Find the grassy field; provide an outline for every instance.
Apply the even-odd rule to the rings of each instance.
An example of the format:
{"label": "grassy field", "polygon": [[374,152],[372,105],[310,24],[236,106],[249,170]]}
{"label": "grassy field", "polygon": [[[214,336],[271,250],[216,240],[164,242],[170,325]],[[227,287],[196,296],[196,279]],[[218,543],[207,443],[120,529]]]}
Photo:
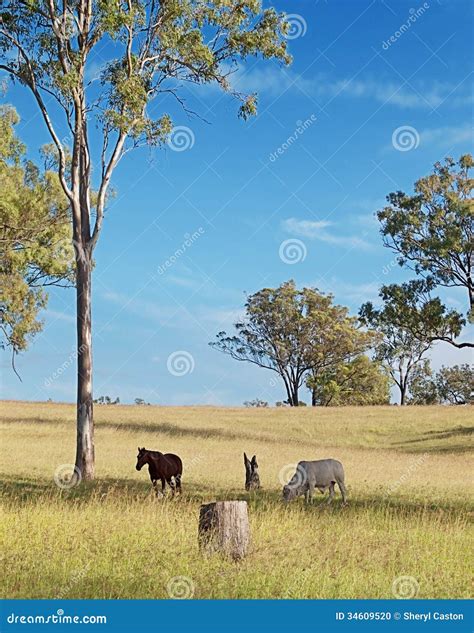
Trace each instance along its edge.
{"label": "grassy field", "polygon": [[[2,533],[2,597],[25,598],[163,598],[184,596],[198,598],[391,598],[394,591],[423,598],[469,598],[470,572],[473,568],[470,520],[472,513],[472,407],[391,407],[320,409],[244,409],[96,406],[97,480],[65,491],[58,488],[52,479],[58,466],[72,462],[75,448],[75,413],[73,405],[3,402],[1,408]],[[249,500],[253,550],[243,562],[235,563],[219,556],[203,557],[197,547],[197,520],[201,502],[228,498]],[[305,506],[301,498],[284,507],[281,501],[280,472],[300,459],[317,459],[327,457],[339,458],[345,466],[350,504],[342,508],[339,494],[331,507],[318,494],[312,506]],[[184,461],[183,495],[177,499],[153,497],[147,471],[135,471],[137,446],[178,453]],[[242,451],[257,455],[263,489],[255,493],[245,493]]]}

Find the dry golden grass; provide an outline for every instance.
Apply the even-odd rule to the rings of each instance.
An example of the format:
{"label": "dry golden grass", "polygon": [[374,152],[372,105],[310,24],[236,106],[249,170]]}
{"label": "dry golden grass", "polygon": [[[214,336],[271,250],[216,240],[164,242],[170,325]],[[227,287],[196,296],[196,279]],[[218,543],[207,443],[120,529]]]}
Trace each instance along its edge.
{"label": "dry golden grass", "polygon": [[[468,578],[472,564],[469,546],[469,514],[472,491],[472,410],[467,407],[388,407],[324,409],[225,409],[205,407],[174,408],[123,406],[96,406],[97,481],[66,491],[58,490],[52,479],[57,466],[73,461],[75,438],[74,406],[65,404],[6,402],[1,404],[2,447],[0,469],[3,474],[3,507],[4,595],[10,597],[145,598],[168,597],[170,580],[184,575],[196,598],[316,597],[321,598],[392,597],[392,581],[402,575],[412,576],[419,584],[419,598],[469,597]],[[253,547],[246,561],[236,564],[218,557],[201,557],[196,537],[199,506],[204,500],[241,498],[249,500]],[[339,458],[345,466],[350,505],[342,509],[338,496],[332,507],[323,507],[319,496],[310,508],[300,499],[285,507],[281,504],[279,474],[283,466],[302,460],[326,457]],[[182,499],[154,499],[146,470],[135,471],[137,445],[180,454],[184,463]],[[242,451],[258,455],[263,490],[249,495],[243,490],[244,474]]]}

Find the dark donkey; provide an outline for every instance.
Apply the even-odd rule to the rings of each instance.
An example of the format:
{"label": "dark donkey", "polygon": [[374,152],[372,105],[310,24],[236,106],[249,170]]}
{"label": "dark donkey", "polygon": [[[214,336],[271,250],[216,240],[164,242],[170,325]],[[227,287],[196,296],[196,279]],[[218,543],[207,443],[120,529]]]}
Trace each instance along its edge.
{"label": "dark donkey", "polygon": [[[149,475],[152,483],[158,496],[157,483],[161,479],[162,491],[164,495],[165,487],[165,481],[170,486],[173,496],[176,490],[181,493],[181,480],[183,468],[181,459],[177,455],[171,454],[164,454],[158,451],[153,451],[142,448],[138,448],[136,468],[139,472],[145,464],[148,464]],[[172,479],[174,476],[174,484]]]}

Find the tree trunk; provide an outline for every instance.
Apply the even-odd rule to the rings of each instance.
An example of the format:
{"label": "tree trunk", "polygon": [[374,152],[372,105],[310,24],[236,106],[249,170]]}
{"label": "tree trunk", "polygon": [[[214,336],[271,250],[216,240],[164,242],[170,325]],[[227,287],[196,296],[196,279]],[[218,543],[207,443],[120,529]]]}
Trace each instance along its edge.
{"label": "tree trunk", "polygon": [[295,407],[299,407],[299,402],[298,387],[294,385],[292,385],[291,389],[292,391],[290,404]]}
{"label": "tree trunk", "polygon": [[400,389],[400,404],[401,406],[405,405],[406,391],[406,386],[401,386]]}
{"label": "tree trunk", "polygon": [[205,551],[211,553],[220,552],[236,560],[241,559],[247,554],[250,542],[250,532],[247,505],[247,501],[220,501],[200,506],[200,511],[198,537],[200,548]]}
{"label": "tree trunk", "polygon": [[315,388],[313,388],[312,391],[312,407],[317,406],[317,393]]}
{"label": "tree trunk", "polygon": [[91,314],[91,255],[83,248],[76,250],[77,339],[77,360],[78,364],[77,381],[77,426],[76,465],[80,477],[85,480],[90,480],[94,478],[94,434],[93,411],[92,378],[92,347]]}

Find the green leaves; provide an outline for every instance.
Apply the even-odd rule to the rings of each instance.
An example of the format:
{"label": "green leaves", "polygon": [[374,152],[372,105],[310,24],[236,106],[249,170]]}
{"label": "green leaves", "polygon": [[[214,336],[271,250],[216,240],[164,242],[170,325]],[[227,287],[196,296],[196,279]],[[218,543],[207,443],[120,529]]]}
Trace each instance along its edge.
{"label": "green leaves", "polygon": [[47,296],[42,287],[49,284],[73,282],[73,254],[68,204],[61,188],[56,174],[47,171],[43,173],[33,164],[23,160],[25,149],[15,135],[14,126],[19,120],[13,108],[1,107],[0,112],[0,187],[2,194],[0,205],[1,246],[0,257],[0,325],[3,336],[2,345],[11,347],[14,353],[25,349],[29,339],[41,330],[41,323],[37,318],[39,311],[47,304]]}
{"label": "green leaves", "polygon": [[436,385],[441,401],[452,404],[462,404],[473,403],[474,399],[474,367],[467,364],[457,365],[450,367],[442,367],[436,376]]}
{"label": "green leaves", "polygon": [[[458,348],[473,347],[474,343],[456,342],[468,320],[472,322],[474,311],[474,204],[473,193],[474,181],[470,175],[474,162],[472,155],[463,155],[457,162],[448,157],[444,162],[435,164],[433,173],[416,181],[413,196],[400,192],[391,193],[387,198],[389,205],[377,213],[385,245],[398,253],[398,264],[412,269],[420,278],[401,285],[382,286],[380,294],[385,304],[383,312],[386,323],[391,323],[396,327],[401,328],[421,342],[445,341]],[[455,310],[449,310],[439,297],[432,295],[440,287],[467,289],[468,305],[465,315]]]}
{"label": "green leaves", "polygon": [[379,362],[370,360],[366,355],[362,354],[357,356],[351,361],[334,366],[308,378],[307,385],[312,391],[314,403],[323,406],[360,406],[389,404],[390,398],[390,378]]}
{"label": "green leaves", "polygon": [[276,372],[282,377],[290,404],[298,406],[298,390],[309,375],[316,376],[321,372],[349,361],[370,347],[374,340],[373,334],[359,329],[357,319],[350,317],[347,308],[334,305],[332,296],[320,293],[314,288],[297,289],[293,281],[289,281],[276,288],[265,288],[248,297],[246,304],[246,319],[235,324],[236,334],[231,336],[221,331],[212,345],[237,360],[249,362]]}
{"label": "green leaves", "polygon": [[474,180],[470,177],[470,171],[474,165],[472,156],[461,156],[457,163],[448,157],[443,163],[436,163],[434,173],[417,181],[414,188],[415,193],[411,196],[402,192],[390,193],[387,199],[390,205],[378,212],[384,244],[399,254],[398,262],[402,265],[410,267],[418,274],[429,277],[437,284],[449,287],[465,287],[468,292],[470,310],[473,304],[474,288],[472,273],[474,262],[474,202],[472,194]]}

